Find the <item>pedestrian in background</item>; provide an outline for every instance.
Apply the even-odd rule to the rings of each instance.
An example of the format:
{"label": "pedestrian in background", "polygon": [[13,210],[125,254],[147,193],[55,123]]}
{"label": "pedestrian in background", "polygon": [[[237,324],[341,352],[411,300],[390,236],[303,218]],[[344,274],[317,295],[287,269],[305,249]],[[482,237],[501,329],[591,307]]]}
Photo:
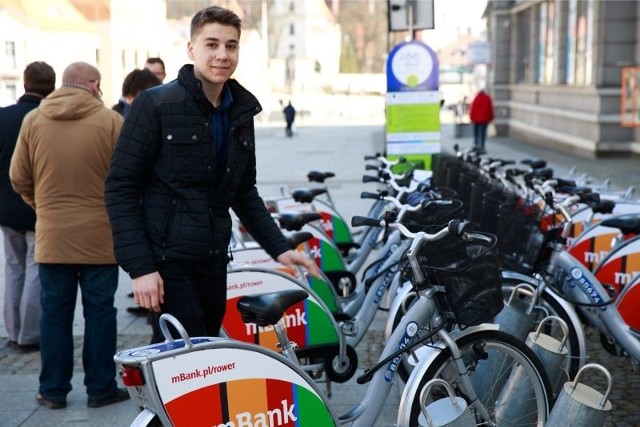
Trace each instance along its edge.
{"label": "pedestrian in background", "polygon": [[[130,105],[138,94],[144,90],[162,84],[161,80],[148,68],[136,69],[130,72],[125,78],[122,87],[122,95],[118,103],[111,108],[125,117],[128,112]],[[136,305],[126,309],[128,313],[139,315],[148,315],[148,309]],[[133,291],[126,296],[133,298]],[[155,58],[150,58],[150,60]]]}
{"label": "pedestrian in background", "polygon": [[149,57],[145,63],[144,68],[149,70],[154,73],[161,83],[163,83],[166,76],[165,62],[161,58],[157,57]]}
{"label": "pedestrian in background", "polygon": [[132,102],[139,93],[144,90],[162,84],[161,80],[151,71],[145,68],[146,69],[135,69],[128,74],[125,78],[122,85],[122,94],[119,102],[111,108],[125,117]]}
{"label": "pedestrian in background", "polygon": [[35,259],[39,266],[41,285],[41,368],[36,401],[52,409],[66,408],[66,396],[72,390],[71,382],[74,366],[73,320],[79,284],[85,325],[82,355],[88,407],[99,407],[129,399],[127,391],[117,387],[114,355],[116,350],[117,330],[114,297],[118,283],[118,268],[114,258],[110,227],[104,201],[104,182],[114,146],[123,122],[121,115],[104,106],[100,96],[100,72],[92,65],[82,62],[71,63],[64,71],[61,87],[50,94],[38,108],[25,117],[10,168],[10,176],[13,187],[36,212],[36,230]]}
{"label": "pedestrian in background", "polygon": [[135,300],[141,306],[152,310],[153,343],[164,341],[158,322],[161,313],[170,313],[180,321],[190,336],[217,336],[225,313],[228,254],[232,222],[229,211],[231,207],[249,232],[273,258],[290,267],[300,264],[317,276],[319,270],[311,259],[290,249],[283,235],[273,220],[256,188],[256,168],[254,118],[262,109],[255,96],[230,77],[238,65],[241,27],[241,19],[233,12],[217,5],[199,11],[192,17],[190,37],[187,47],[188,57],[195,63],[182,66],[176,80],[143,92],[134,100],[117,143],[105,186],[105,197],[112,226],[116,257],[120,266],[132,277]]}
{"label": "pedestrian in background", "polygon": [[286,125],[286,134],[289,138],[293,136],[293,129],[292,127],[295,119],[296,111],[292,104],[290,100],[287,105],[284,107],[283,112],[285,117]]}
{"label": "pedestrian in background", "polygon": [[23,119],[27,113],[38,107],[41,101],[55,89],[56,74],[53,68],[45,62],[32,62],[24,69],[23,76],[25,94],[18,99],[17,104],[0,109],[0,228],[3,234],[5,259],[4,322],[8,337],[7,345],[21,353],[38,351],[40,339],[40,284],[37,264],[34,262],[35,226],[36,217],[33,208],[25,203],[13,189],[9,177],[9,168]]}
{"label": "pedestrian in background", "polygon": [[488,125],[494,120],[494,113],[492,100],[488,93],[481,89],[473,100],[470,106],[469,113],[470,120],[473,124],[474,136],[474,147],[478,152],[483,153],[485,152],[485,144]]}

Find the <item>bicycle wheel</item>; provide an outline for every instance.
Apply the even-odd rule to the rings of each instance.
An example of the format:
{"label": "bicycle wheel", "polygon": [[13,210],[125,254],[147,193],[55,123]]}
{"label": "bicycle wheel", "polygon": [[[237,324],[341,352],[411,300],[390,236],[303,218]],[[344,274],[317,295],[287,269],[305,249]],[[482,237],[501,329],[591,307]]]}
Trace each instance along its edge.
{"label": "bicycle wheel", "polygon": [[[486,330],[471,333],[456,340],[470,378],[479,400],[486,408],[493,420],[484,420],[473,402],[467,402],[470,410],[478,425],[519,426],[544,426],[549,413],[552,400],[551,386],[543,366],[533,351],[521,341],[510,335],[496,330]],[[419,398],[420,392],[427,382],[435,378],[441,378],[451,385],[455,393],[463,398],[467,396],[448,346],[438,353],[419,379],[419,385],[411,403],[409,425],[414,426],[426,425],[425,417],[421,412]],[[425,405],[444,397],[437,390],[428,397]]]}
{"label": "bicycle wheel", "polygon": [[[553,382],[561,384],[575,377],[580,367],[584,365],[586,358],[586,351],[579,336],[583,334],[580,323],[576,314],[570,315],[562,305],[550,295],[545,292],[541,296],[535,307],[533,331],[537,328],[540,321],[546,317],[551,315],[559,317],[567,324],[569,332],[566,344],[568,349],[568,352],[564,369],[566,377],[557,381],[552,378]],[[515,278],[507,278],[503,277],[502,287],[505,300],[509,298],[514,287],[523,282]],[[556,337],[561,337],[562,333],[557,323],[547,323],[540,332]]]}

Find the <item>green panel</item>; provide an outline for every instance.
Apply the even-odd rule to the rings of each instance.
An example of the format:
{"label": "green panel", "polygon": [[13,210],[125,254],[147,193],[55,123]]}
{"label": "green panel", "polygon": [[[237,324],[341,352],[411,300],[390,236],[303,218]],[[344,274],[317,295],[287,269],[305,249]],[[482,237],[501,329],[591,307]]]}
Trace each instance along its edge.
{"label": "green panel", "polygon": [[324,310],[319,306],[309,301],[306,307],[307,313],[309,320],[309,337],[307,337],[307,346],[333,344],[338,344],[339,340],[336,329],[334,327],[329,316],[333,316]]}
{"label": "green panel", "polygon": [[394,104],[386,106],[387,116],[387,133],[424,132],[436,132],[440,130],[440,108],[439,104],[430,103],[426,104]]}
{"label": "green panel", "polygon": [[332,284],[320,279],[314,277],[309,274],[310,280],[310,286],[313,291],[327,306],[329,310],[333,313],[337,313],[339,312],[334,292],[332,292]]}
{"label": "green panel", "polygon": [[299,386],[295,386],[295,399],[298,406],[298,414],[299,418],[297,421],[296,426],[301,427],[306,427],[327,426],[325,427],[335,426],[333,419],[324,402],[312,393],[311,391]]}

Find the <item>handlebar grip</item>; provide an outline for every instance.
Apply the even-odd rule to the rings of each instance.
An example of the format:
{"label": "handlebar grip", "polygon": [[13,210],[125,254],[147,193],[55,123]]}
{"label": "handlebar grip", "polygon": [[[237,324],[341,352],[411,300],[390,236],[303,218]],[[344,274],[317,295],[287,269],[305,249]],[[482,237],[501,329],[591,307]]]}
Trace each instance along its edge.
{"label": "handlebar grip", "polygon": [[580,192],[582,193],[576,194],[580,197],[580,201],[587,204],[592,203],[596,203],[600,202],[600,194],[598,193]]}
{"label": "handlebar grip", "polygon": [[379,170],[380,168],[378,166],[370,164],[366,164],[365,166],[365,170]]}
{"label": "handlebar grip", "polygon": [[462,220],[456,220],[454,219],[449,222],[448,226],[449,234],[452,235],[457,236],[461,236],[466,230],[466,229],[470,224],[470,222]]}
{"label": "handlebar grip", "polygon": [[382,182],[384,181],[380,178],[375,176],[365,175],[363,177],[363,183],[372,182]]}
{"label": "handlebar grip", "polygon": [[377,160],[377,156],[373,155],[365,155],[364,158],[365,161],[376,160]]}
{"label": "handlebar grip", "polygon": [[555,178],[555,179],[557,183],[557,187],[576,187],[576,183],[574,180],[570,180],[559,178]]}
{"label": "handlebar grip", "polygon": [[379,219],[360,216],[353,216],[351,222],[351,226],[356,227],[362,226],[366,226],[381,227],[383,222]]}
{"label": "handlebar grip", "polygon": [[366,192],[362,192],[360,196],[363,199],[372,199],[377,200],[381,198],[381,195],[378,193]]}

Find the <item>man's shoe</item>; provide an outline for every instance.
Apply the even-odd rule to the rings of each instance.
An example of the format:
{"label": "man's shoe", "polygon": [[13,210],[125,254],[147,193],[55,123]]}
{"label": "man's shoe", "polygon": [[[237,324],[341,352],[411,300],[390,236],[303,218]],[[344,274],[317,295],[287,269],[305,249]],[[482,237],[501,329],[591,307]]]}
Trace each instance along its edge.
{"label": "man's shoe", "polygon": [[24,345],[18,344],[14,347],[18,353],[24,354],[34,352],[40,351],[40,347],[39,343],[35,343],[33,344],[26,344]]}
{"label": "man's shoe", "polygon": [[36,401],[41,405],[53,410],[66,408],[67,405],[65,400],[58,401],[52,400],[44,396],[42,393],[38,392],[36,395]]}
{"label": "man's shoe", "polygon": [[149,311],[148,309],[143,307],[137,306],[133,307],[129,307],[125,310],[129,313],[142,316],[143,315],[147,315]]}
{"label": "man's shoe", "polygon": [[6,344],[7,347],[11,349],[17,349],[18,344],[17,342],[12,340],[8,340]]}
{"label": "man's shoe", "polygon": [[118,387],[113,394],[107,397],[100,399],[96,399],[89,397],[87,402],[87,406],[91,408],[96,408],[105,406],[130,399],[130,397],[127,391]]}

